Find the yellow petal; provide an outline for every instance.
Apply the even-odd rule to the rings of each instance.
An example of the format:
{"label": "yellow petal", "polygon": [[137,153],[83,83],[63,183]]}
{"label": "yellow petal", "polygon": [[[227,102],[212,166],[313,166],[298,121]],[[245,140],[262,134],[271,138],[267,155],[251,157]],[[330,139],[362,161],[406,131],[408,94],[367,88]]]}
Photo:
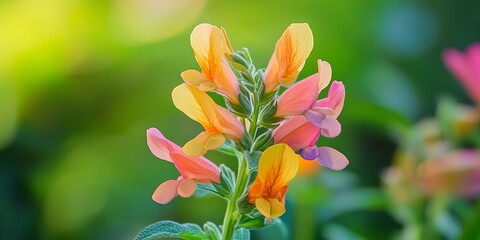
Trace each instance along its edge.
{"label": "yellow petal", "polygon": [[193,86],[199,87],[202,83],[211,83],[203,74],[196,70],[194,70],[190,69],[183,72],[181,74],[182,79],[187,83]]}
{"label": "yellow petal", "polygon": [[194,87],[186,84],[181,84],[175,88],[172,92],[172,99],[175,106],[189,117],[194,120],[200,123],[205,129],[205,130],[213,132],[217,131],[216,126],[219,127],[219,122],[217,116],[217,106],[213,100],[205,93]]}
{"label": "yellow petal", "polygon": [[332,72],[332,71],[331,67],[329,63],[325,61],[323,61],[319,59],[317,62],[318,66],[318,70],[320,75],[320,79],[318,87],[319,94],[325,87],[327,87],[331,80]]}
{"label": "yellow petal", "polygon": [[235,140],[243,137],[243,127],[239,120],[234,117],[228,110],[216,104],[207,94],[192,86],[187,84],[181,84],[174,89],[172,93],[172,98],[175,106],[189,117],[198,122],[205,128],[206,132],[215,133],[224,133],[229,137]]}
{"label": "yellow petal", "polygon": [[297,78],[305,63],[305,62],[313,48],[313,35],[307,23],[298,23],[296,24],[291,24],[285,31],[277,43],[274,53],[271,58],[265,73],[265,92],[268,93],[277,89],[280,84],[285,86],[289,85]]}
{"label": "yellow petal", "polygon": [[211,82],[215,85],[215,90],[220,93],[226,96],[228,100],[235,104],[239,104],[238,99],[239,90],[237,78],[231,69],[225,57],[228,52],[232,51],[225,32],[219,28],[210,24],[200,24],[192,30],[191,39],[191,44],[194,51],[194,54],[202,70],[202,74]]}
{"label": "yellow petal", "polygon": [[266,149],[260,158],[259,161],[257,178],[263,183],[270,183],[272,184],[271,188],[273,192],[282,188],[288,184],[295,176],[297,172],[298,168],[298,161],[297,156],[293,150],[286,144],[276,144]]}
{"label": "yellow petal", "polygon": [[213,80],[215,73],[215,69],[219,64],[220,60],[223,58],[226,48],[225,38],[221,29],[213,25],[204,23],[197,26],[192,31],[190,39],[194,54],[202,70],[202,72],[208,79]]}
{"label": "yellow petal", "polygon": [[273,198],[257,198],[255,202],[255,204],[260,213],[265,216],[265,217],[271,221],[273,217],[274,218],[278,217],[284,214],[285,212],[285,205],[277,199]]}
{"label": "yellow petal", "polygon": [[216,85],[214,83],[208,82],[204,82],[202,83],[197,87],[200,89],[200,90],[206,92],[211,91],[215,89],[216,89]]}
{"label": "yellow petal", "polygon": [[185,144],[183,148],[184,153],[190,156],[194,156],[195,157],[203,155],[206,151],[218,148],[219,147],[224,143],[226,139],[222,133],[208,132],[203,131],[205,132],[202,132],[196,137]]}

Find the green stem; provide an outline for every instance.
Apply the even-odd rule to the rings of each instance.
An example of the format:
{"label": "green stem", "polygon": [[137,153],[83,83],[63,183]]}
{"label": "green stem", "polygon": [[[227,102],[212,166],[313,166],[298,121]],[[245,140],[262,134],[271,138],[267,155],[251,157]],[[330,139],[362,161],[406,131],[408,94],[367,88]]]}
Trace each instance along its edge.
{"label": "green stem", "polygon": [[255,132],[257,128],[259,113],[259,106],[257,97],[255,95],[253,105],[254,107],[252,117],[250,120],[250,123],[249,134],[252,138],[254,141],[255,136]]}
{"label": "green stem", "polygon": [[222,240],[229,240],[233,238],[233,234],[235,229],[235,226],[239,216],[236,212],[237,208],[237,204],[236,204],[238,200],[241,196],[244,191],[248,178],[247,161],[245,155],[240,159],[239,157],[239,165],[236,183],[234,191],[230,199],[229,199],[223,223]]}

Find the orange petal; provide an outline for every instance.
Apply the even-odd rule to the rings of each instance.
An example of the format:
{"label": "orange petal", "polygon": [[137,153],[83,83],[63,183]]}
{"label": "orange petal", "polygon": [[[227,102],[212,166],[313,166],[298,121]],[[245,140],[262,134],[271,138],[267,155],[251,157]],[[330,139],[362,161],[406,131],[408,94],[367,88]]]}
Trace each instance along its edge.
{"label": "orange petal", "polygon": [[270,60],[265,73],[265,92],[267,93],[275,91],[280,84],[285,86],[289,85],[297,78],[299,73],[302,69],[313,47],[313,35],[307,23],[298,23],[296,24],[291,24],[285,31],[277,43],[274,53]]}

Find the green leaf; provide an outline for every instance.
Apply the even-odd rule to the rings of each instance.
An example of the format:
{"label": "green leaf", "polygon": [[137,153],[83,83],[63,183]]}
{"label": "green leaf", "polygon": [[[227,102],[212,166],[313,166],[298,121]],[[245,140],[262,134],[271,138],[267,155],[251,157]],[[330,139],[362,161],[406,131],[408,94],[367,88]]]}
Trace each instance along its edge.
{"label": "green leaf", "polygon": [[198,240],[205,239],[205,234],[202,230],[198,225],[188,223],[184,224],[180,224],[172,221],[161,221],[156,223],[155,223],[148,226],[142,230],[140,232],[135,238],[135,240],[140,240],[163,239],[170,239],[174,238],[192,240]]}
{"label": "green leaf", "polygon": [[206,238],[210,240],[220,240],[221,238],[221,232],[217,225],[211,222],[206,222],[203,227],[205,232]]}
{"label": "green leaf", "polygon": [[249,240],[250,238],[250,231],[244,228],[239,228],[234,231],[233,240]]}
{"label": "green leaf", "polygon": [[214,182],[211,184],[202,184],[198,183],[197,186],[198,188],[215,194],[221,197],[226,199],[230,199],[234,188],[235,182],[235,175],[231,169],[230,169],[226,166],[222,164],[220,167],[221,173],[220,177],[221,175],[220,183],[216,183]]}

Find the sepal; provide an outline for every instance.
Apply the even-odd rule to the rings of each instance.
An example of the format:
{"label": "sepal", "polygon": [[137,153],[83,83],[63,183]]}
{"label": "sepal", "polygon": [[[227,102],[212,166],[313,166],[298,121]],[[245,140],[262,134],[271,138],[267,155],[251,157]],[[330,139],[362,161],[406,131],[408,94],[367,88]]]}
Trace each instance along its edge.
{"label": "sepal", "polygon": [[238,226],[244,228],[252,230],[257,229],[261,229],[267,227],[268,227],[281,221],[275,218],[270,221],[257,211],[252,212],[252,213],[241,216],[239,220]]}

